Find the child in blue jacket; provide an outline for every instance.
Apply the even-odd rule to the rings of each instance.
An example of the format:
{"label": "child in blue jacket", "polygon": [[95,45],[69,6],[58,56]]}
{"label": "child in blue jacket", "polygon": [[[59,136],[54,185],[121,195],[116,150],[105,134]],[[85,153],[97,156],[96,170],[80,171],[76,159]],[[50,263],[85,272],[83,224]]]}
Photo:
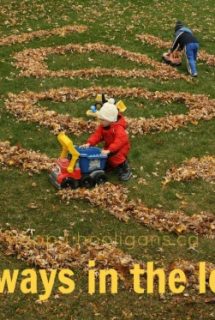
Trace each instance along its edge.
{"label": "child in blue jacket", "polygon": [[188,72],[189,72],[191,76],[195,77],[198,75],[196,65],[197,58],[197,54],[199,49],[199,43],[195,36],[194,36],[192,31],[188,28],[184,26],[184,25],[181,21],[177,21],[175,27],[175,37],[174,41],[170,50],[170,52],[177,50],[181,51],[181,50],[185,49],[185,53],[187,61]]}

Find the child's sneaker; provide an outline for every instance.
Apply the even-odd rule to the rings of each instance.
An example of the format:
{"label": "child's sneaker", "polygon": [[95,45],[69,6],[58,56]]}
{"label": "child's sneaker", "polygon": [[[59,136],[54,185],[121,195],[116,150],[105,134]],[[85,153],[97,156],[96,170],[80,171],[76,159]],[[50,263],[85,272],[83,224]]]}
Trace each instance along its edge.
{"label": "child's sneaker", "polygon": [[123,181],[128,181],[132,176],[132,174],[129,166],[127,161],[125,161],[125,162],[118,166],[117,168],[117,172],[120,180]]}
{"label": "child's sneaker", "polygon": [[198,75],[199,74],[196,73],[192,74],[192,77],[197,77]]}

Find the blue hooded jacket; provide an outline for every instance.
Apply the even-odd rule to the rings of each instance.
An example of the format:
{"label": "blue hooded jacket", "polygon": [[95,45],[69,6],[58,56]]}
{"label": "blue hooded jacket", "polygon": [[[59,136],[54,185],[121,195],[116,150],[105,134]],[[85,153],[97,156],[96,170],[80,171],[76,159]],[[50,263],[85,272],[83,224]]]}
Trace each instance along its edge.
{"label": "blue hooded jacket", "polygon": [[174,38],[173,44],[171,49],[169,50],[172,52],[177,49],[178,50],[183,50],[184,47],[189,43],[198,43],[198,41],[194,36],[192,30],[184,26],[182,22],[178,21],[176,24]]}
{"label": "blue hooded jacket", "polygon": [[186,27],[182,27],[175,32],[175,37],[176,37],[182,32],[188,32],[192,34],[194,33],[188,28]]}

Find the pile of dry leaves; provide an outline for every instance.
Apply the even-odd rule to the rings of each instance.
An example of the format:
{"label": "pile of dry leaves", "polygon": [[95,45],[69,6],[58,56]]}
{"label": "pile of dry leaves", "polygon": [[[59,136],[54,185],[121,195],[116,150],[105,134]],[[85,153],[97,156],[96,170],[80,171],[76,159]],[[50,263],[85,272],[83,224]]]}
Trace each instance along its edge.
{"label": "pile of dry leaves", "polygon": [[[100,43],[88,43],[83,45],[77,44],[69,44],[64,46],[50,47],[46,47],[34,49],[29,49],[19,52],[14,55],[16,67],[21,69],[20,76],[25,76],[27,77],[34,76],[38,78],[47,77],[67,77],[74,78],[76,77],[85,78],[102,76],[123,77],[127,78],[146,77],[151,79],[155,79],[159,78],[164,80],[173,79],[184,79],[188,81],[188,78],[184,75],[179,73],[174,69],[169,66],[154,60],[143,54],[128,51],[116,46],[107,45]],[[121,70],[117,69],[97,68],[74,70],[67,70],[53,71],[49,70],[45,60],[49,54],[64,54],[68,52],[76,52],[80,53],[93,52],[112,54],[140,64],[146,64],[154,69],[145,69]]]}
{"label": "pile of dry leaves", "polygon": [[43,170],[49,170],[53,166],[54,160],[49,158],[49,157],[44,154],[30,150],[27,150],[17,145],[12,147],[8,141],[0,141],[0,166],[11,166],[20,167],[25,171],[27,171],[31,173],[38,173],[42,171]]}
{"label": "pile of dry leaves", "polygon": [[129,255],[117,248],[116,244],[101,244],[94,242],[85,242],[71,246],[69,245],[67,237],[58,238],[53,241],[49,242],[47,237],[37,236],[34,238],[27,233],[29,232],[20,232],[14,229],[15,230],[10,230],[0,231],[0,242],[1,248],[6,255],[13,255],[33,266],[43,269],[58,269],[62,268],[81,269],[88,270],[88,260],[95,260],[97,269],[104,268],[114,268],[118,273],[122,280],[129,274],[129,270],[136,261]]}
{"label": "pile of dry leaves", "polygon": [[213,182],[215,181],[215,157],[213,156],[205,156],[199,159],[194,157],[190,159],[185,161],[180,167],[174,167],[167,171],[163,184],[165,185],[169,183],[169,182],[173,180],[176,181],[184,181],[202,178],[202,179],[206,181]]}
{"label": "pile of dry leaves", "polygon": [[[70,88],[51,89],[43,92],[29,92],[21,93],[17,95],[9,93],[9,97],[5,104],[7,110],[14,114],[19,119],[23,121],[29,121],[38,123],[41,125],[51,128],[55,134],[62,130],[78,135],[84,132],[92,132],[98,124],[92,120],[86,121],[82,118],[74,118],[68,115],[58,114],[57,112],[48,110],[47,108],[36,106],[36,102],[43,100],[52,100],[57,102],[76,101],[80,99],[87,99],[94,96],[97,93],[103,92],[104,88],[98,87],[91,87],[86,89]],[[178,93],[170,91],[169,92],[149,91],[143,88],[135,88],[107,87],[105,90],[108,95],[125,98],[129,97],[136,98],[142,98],[154,101],[160,101],[168,104],[174,102],[179,103],[183,103],[187,106],[188,110],[187,114],[169,115],[158,118],[133,118],[127,119],[129,132],[134,135],[139,134],[143,134],[153,132],[168,131],[185,126],[190,123],[197,125],[199,120],[209,120],[215,117],[215,100],[205,95],[196,95],[184,92]]]}
{"label": "pile of dry leaves", "polygon": [[6,46],[11,45],[17,43],[21,43],[28,42],[35,38],[41,38],[53,36],[55,35],[64,36],[69,33],[76,32],[81,33],[87,30],[87,27],[82,25],[67,25],[67,26],[56,28],[49,30],[40,30],[27,33],[24,33],[16,35],[11,35],[7,37],[3,38],[0,39],[0,46]]}
{"label": "pile of dry leaves", "polygon": [[84,199],[88,201],[94,206],[98,206],[107,211],[121,220],[126,221],[130,218],[136,219],[140,223],[157,230],[173,232],[178,234],[190,232],[201,235],[204,235],[213,239],[215,235],[215,219],[214,215],[206,212],[202,212],[199,214],[195,214],[191,216],[187,216],[185,213],[178,211],[168,212],[160,209],[147,207],[139,200],[134,200],[130,201],[128,198],[128,190],[118,185],[114,185],[110,183],[105,184],[100,186],[96,186],[93,190],[86,189],[68,190],[60,190],[58,194],[60,195],[62,199],[68,202],[73,199]]}
{"label": "pile of dry leaves", "polygon": [[[140,35],[137,35],[137,39],[139,39],[144,42],[148,44],[156,46],[158,48],[164,49],[168,49],[171,48],[172,44],[172,42],[166,41],[163,40],[158,37],[154,36],[150,34],[144,34]],[[207,65],[211,66],[215,66],[215,55],[209,54],[204,50],[200,50],[198,54],[198,59],[206,63]]]}

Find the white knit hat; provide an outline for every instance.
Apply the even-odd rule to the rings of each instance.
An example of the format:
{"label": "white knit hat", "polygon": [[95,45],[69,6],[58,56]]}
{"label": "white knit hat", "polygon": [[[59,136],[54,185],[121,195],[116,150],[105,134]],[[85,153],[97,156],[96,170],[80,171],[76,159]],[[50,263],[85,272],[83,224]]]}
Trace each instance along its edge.
{"label": "white knit hat", "polygon": [[108,102],[106,102],[97,113],[98,118],[104,120],[111,122],[116,122],[117,120],[118,115],[118,111],[117,107],[113,104]]}

